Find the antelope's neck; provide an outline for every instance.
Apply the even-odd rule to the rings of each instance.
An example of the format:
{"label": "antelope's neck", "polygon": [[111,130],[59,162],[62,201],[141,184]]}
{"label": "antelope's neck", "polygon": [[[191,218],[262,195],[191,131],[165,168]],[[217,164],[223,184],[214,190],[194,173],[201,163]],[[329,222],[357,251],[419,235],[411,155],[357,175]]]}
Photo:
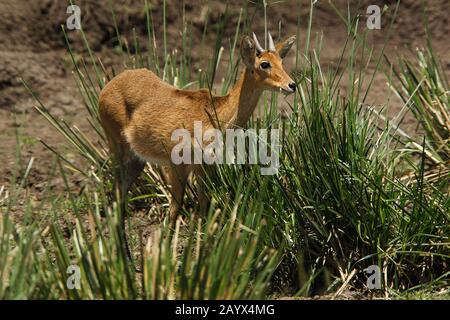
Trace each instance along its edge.
{"label": "antelope's neck", "polygon": [[247,122],[253,113],[256,107],[263,90],[256,84],[249,71],[246,68],[242,73],[238,81],[228,94],[218,113],[219,120],[226,128],[235,126],[239,127],[243,127]]}

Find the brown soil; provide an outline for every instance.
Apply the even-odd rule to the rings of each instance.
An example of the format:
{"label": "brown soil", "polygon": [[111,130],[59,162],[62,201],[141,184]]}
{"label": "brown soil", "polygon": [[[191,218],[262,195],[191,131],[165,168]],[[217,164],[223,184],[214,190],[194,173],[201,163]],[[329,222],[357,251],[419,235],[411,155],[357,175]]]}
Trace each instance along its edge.
{"label": "brown soil", "polygon": [[[34,109],[35,101],[23,85],[22,80],[28,84],[43,103],[58,117],[63,117],[70,123],[76,124],[83,130],[89,131],[82,103],[71,74],[64,39],[60,25],[65,23],[67,2],[57,0],[28,1],[0,0],[0,186],[9,184],[15,170],[16,154],[16,129],[23,135],[21,147],[22,163],[25,167],[31,157],[35,158],[28,185],[37,191],[43,190],[54,163],[54,157],[38,140],[44,140],[47,144],[63,149],[65,141]],[[88,40],[95,53],[102,58],[107,67],[115,66],[120,70],[120,57],[114,49],[117,44],[108,1],[84,1],[75,1],[81,7],[83,26]],[[386,54],[393,59],[397,53],[409,55],[411,49],[425,44],[425,34],[420,1],[404,0],[400,5]],[[346,28],[327,1],[319,1],[316,6],[313,27],[313,32],[323,31],[324,41],[322,60],[326,65],[337,65],[346,37]],[[282,21],[283,36],[294,34],[299,15],[301,26],[301,44],[303,50],[309,11],[308,1],[302,1],[301,7],[295,0],[275,4],[269,7],[269,27],[276,35],[279,22]],[[450,69],[449,43],[447,39],[450,29],[447,13],[450,12],[450,2],[443,0],[427,2],[431,32],[437,52],[447,73]],[[122,33],[129,36],[134,25],[139,37],[146,38],[146,19],[143,9],[143,0],[123,0],[114,2],[116,17]],[[218,22],[221,14],[226,10],[225,1],[192,1],[185,4],[185,18],[193,23],[194,53],[196,44],[200,41],[203,29],[202,13],[209,4],[212,10],[210,25]],[[167,16],[168,20],[168,47],[173,48],[180,47],[181,41],[180,32],[182,23],[183,7],[181,1],[168,0]],[[375,79],[374,87],[366,103],[373,105],[383,105],[392,97],[390,114],[395,114],[401,106],[386,86],[386,78],[380,73]],[[364,9],[371,3],[389,7],[387,15],[382,18],[382,29],[369,32],[369,44],[380,50],[388,28],[389,16],[394,10],[396,1],[372,1],[362,1]],[[231,15],[225,34],[225,38],[233,36],[242,1],[230,1],[229,11]],[[158,35],[162,35],[162,0],[149,0],[153,7],[153,16]],[[263,34],[263,18],[261,6],[250,4],[250,12],[256,11],[252,29],[259,35]],[[69,31],[68,36],[76,53],[83,53],[83,42],[78,31]],[[345,16],[347,8],[347,0],[331,1]],[[201,66],[207,52],[194,54],[194,66]],[[415,121],[409,117],[405,124],[410,133],[414,131]],[[208,32],[206,43],[213,45],[216,37],[215,32]],[[62,181],[56,177],[51,184],[56,188],[61,187]],[[351,1],[351,9],[356,10],[357,1]],[[368,75],[374,69],[372,65],[367,68]],[[343,83],[342,90],[347,89]]]}

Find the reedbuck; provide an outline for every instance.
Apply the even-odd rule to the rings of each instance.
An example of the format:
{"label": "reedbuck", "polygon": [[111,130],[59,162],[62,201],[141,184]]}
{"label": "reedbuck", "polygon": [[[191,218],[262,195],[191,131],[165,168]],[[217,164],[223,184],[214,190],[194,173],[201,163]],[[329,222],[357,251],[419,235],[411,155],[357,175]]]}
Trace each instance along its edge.
{"label": "reedbuck", "polygon": [[[267,50],[262,48],[254,33],[252,38],[246,36],[241,40],[240,52],[245,68],[238,81],[226,96],[212,96],[208,90],[191,91],[178,89],[164,82],[148,69],[142,69],[125,71],[114,78],[103,88],[99,98],[100,119],[109,141],[110,148],[121,165],[125,193],[144,168],[146,162],[162,165],[167,169],[167,178],[171,188],[172,197],[170,205],[170,215],[172,219],[176,217],[182,203],[188,176],[193,170],[200,175],[204,172],[200,165],[175,164],[171,163],[171,150],[178,142],[171,140],[172,132],[177,129],[188,129],[193,138],[194,121],[201,121],[204,129],[215,128],[222,130],[232,127],[243,127],[255,110],[259,98],[264,90],[279,91],[287,94],[295,92],[296,84],[283,68],[282,61],[295,41],[295,35],[275,45],[269,32]],[[205,213],[208,205],[200,177],[198,184],[198,198],[201,212]]]}

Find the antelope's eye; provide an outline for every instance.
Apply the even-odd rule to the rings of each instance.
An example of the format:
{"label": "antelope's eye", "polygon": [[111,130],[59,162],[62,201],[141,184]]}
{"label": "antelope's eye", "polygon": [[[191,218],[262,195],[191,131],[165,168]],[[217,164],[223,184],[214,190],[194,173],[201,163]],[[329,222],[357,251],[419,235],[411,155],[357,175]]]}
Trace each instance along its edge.
{"label": "antelope's eye", "polygon": [[263,70],[267,69],[271,67],[271,64],[268,62],[262,62],[260,65],[260,66]]}

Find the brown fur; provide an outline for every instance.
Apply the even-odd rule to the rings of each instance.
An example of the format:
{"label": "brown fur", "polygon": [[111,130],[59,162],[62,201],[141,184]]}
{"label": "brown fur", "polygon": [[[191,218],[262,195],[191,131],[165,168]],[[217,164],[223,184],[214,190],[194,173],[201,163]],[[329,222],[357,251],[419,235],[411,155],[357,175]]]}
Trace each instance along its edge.
{"label": "brown fur", "polygon": [[[256,107],[259,97],[264,90],[290,90],[288,85],[293,82],[284,70],[282,64],[282,59],[293,44],[293,37],[277,45],[277,52],[264,51],[257,56],[254,41],[245,36],[241,43],[241,55],[246,66],[239,80],[226,96],[211,96],[208,90],[191,91],[178,89],[164,82],[147,69],[129,70],[118,75],[105,86],[99,96],[100,120],[108,138],[111,150],[125,168],[126,184],[128,188],[144,167],[146,161],[163,165],[168,167],[168,179],[172,189],[172,200],[170,206],[170,213],[173,219],[181,207],[185,188],[189,174],[194,169],[201,175],[201,169],[194,165],[173,165],[170,160],[171,149],[179,142],[171,141],[172,132],[177,129],[187,129],[193,134],[194,121],[202,121],[203,130],[213,127],[223,129],[233,126],[244,127]],[[200,208],[203,213],[207,210],[207,200],[199,182],[199,196]],[[271,62],[271,70],[262,70],[259,65],[263,61]]]}

